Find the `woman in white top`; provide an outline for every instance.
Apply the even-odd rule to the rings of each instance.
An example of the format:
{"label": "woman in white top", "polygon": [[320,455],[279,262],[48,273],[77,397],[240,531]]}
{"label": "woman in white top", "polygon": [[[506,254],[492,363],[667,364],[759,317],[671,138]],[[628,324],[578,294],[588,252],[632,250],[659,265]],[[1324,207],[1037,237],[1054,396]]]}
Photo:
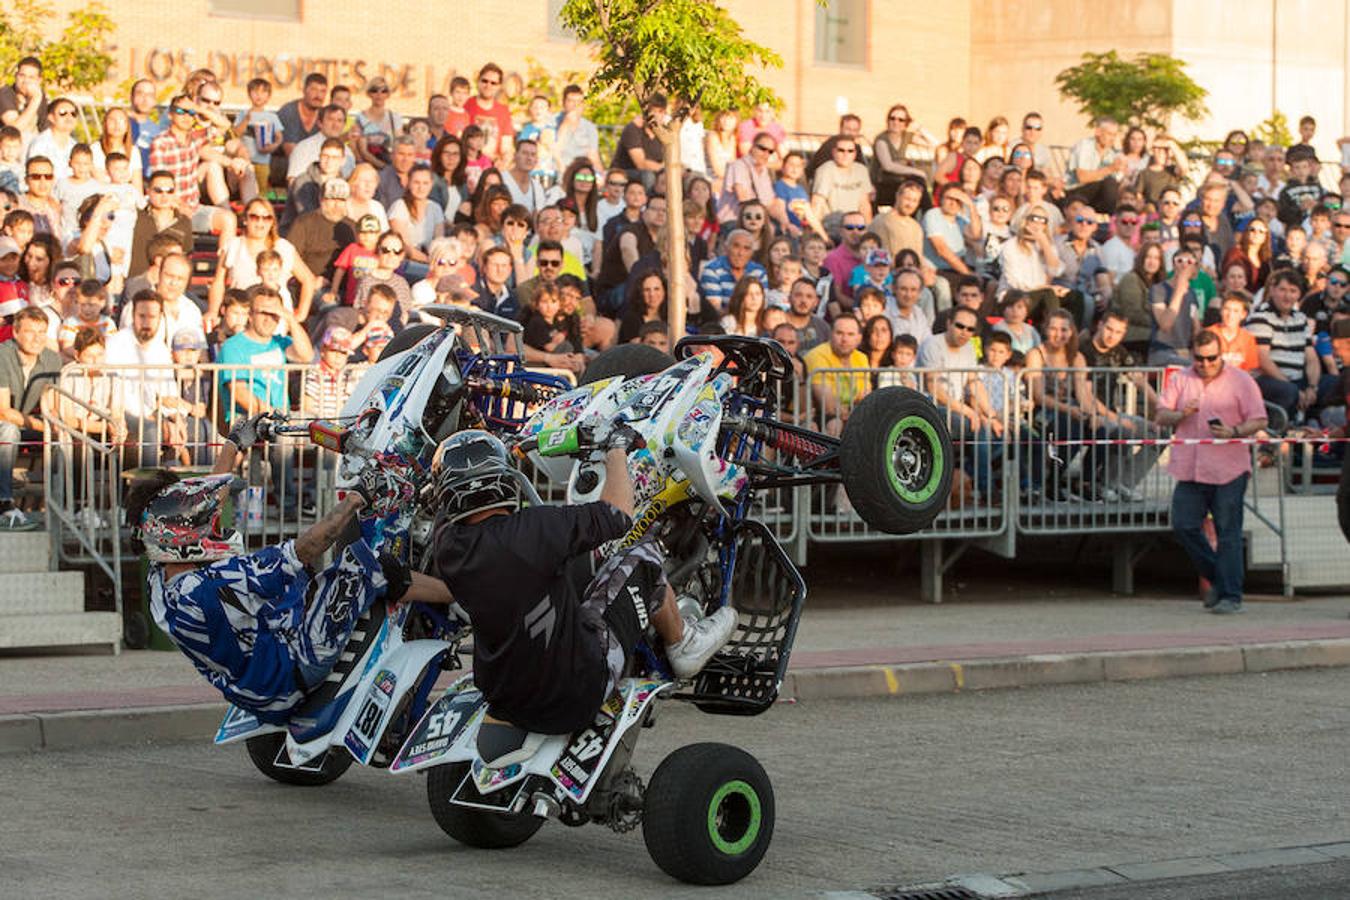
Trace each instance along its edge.
{"label": "woman in white top", "polygon": [[92,142],[90,146],[96,178],[104,182],[108,181],[106,158],[109,153],[121,153],[127,157],[131,175],[131,183],[138,192],[142,192],[142,158],[131,138],[129,114],[121,107],[111,107],[104,112],[102,124],[102,133],[98,141]]}
{"label": "woman in white top", "polygon": [[379,174],[375,167],[366,162],[356,165],[348,179],[350,190],[350,194],[347,204],[347,216],[354,221],[359,221],[363,215],[373,215],[380,221],[381,231],[389,231],[389,221],[386,211],[381,202],[374,198],[379,182]]}
{"label": "woman in white top", "polygon": [[762,283],[754,275],[745,275],[738,281],[734,288],[728,304],[729,313],[721,318],[721,324],[728,334],[757,337],[759,316],[765,305],[766,298]]}
{"label": "woman in white top", "polygon": [[[289,241],[278,236],[274,211],[270,202],[256,197],[245,207],[243,232],[226,245],[209,292],[208,319],[216,319],[226,288],[246,289],[260,282],[257,267],[257,255],[265,250],[273,250],[282,258],[280,285],[285,286],[293,277],[299,282],[300,290],[293,307],[297,321],[303,321],[307,317],[317,280]],[[285,328],[284,323],[278,322],[278,328]]]}
{"label": "woman in white top", "polygon": [[1000,268],[999,294],[1011,288],[1029,292],[1051,287],[1051,278],[1063,270],[1048,228],[1049,216],[1042,206],[1034,206],[1023,218],[1018,228],[1017,237],[1003,244],[999,254]]}
{"label": "woman in white top", "polygon": [[390,229],[402,237],[408,250],[408,259],[424,263],[428,262],[427,248],[440,233],[445,219],[444,210],[429,198],[435,181],[432,171],[428,166],[419,164],[409,172],[404,196],[392,204],[389,210]]}
{"label": "woman in white top", "polygon": [[359,160],[368,163],[377,168],[382,168],[388,164],[394,137],[402,132],[401,118],[386,106],[390,93],[390,87],[384,77],[376,76],[367,83],[366,93],[370,99],[370,107],[356,115],[355,126],[358,136],[354,145]]}

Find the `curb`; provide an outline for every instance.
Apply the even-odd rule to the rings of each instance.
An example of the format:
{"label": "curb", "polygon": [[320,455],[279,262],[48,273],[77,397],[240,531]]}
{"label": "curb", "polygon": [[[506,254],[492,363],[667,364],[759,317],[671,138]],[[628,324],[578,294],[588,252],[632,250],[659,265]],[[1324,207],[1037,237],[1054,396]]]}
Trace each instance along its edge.
{"label": "curb", "polygon": [[1222,645],[1144,650],[1050,654],[957,661],[940,660],[905,664],[834,667],[789,671],[780,699],[799,701],[915,695],[1081,683],[1108,682],[1350,666],[1350,639],[1328,639],[1243,645]]}
{"label": "curb", "polygon": [[[817,668],[789,671],[779,698],[787,702],[909,696],[1056,685],[1108,682],[1350,666],[1350,638],[1140,650],[1031,655],[1014,657]],[[68,749],[210,739],[228,707],[223,703],[208,703],[0,715],[0,753]]]}

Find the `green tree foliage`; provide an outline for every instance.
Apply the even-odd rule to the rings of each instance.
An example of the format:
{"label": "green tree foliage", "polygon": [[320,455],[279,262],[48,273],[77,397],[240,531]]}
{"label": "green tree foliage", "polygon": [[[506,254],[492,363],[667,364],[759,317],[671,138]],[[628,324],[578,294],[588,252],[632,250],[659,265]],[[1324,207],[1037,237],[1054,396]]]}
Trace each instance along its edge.
{"label": "green tree foliage", "polygon": [[1199,119],[1208,113],[1204,101],[1209,93],[1186,74],[1184,61],[1163,53],[1140,53],[1128,61],[1112,50],[1105,53],[1084,53],[1080,64],[1061,71],[1055,78],[1061,96],[1076,102],[1081,112],[1088,117],[1110,116],[1121,122],[1160,129],[1167,128],[1170,116],[1177,115],[1189,120]]}
{"label": "green tree foliage", "polygon": [[54,9],[46,0],[6,0],[0,7],[0,71],[7,79],[21,58],[32,56],[42,60],[45,84],[61,90],[85,89],[104,83],[115,61],[108,51],[108,42],[116,28],[105,7],[96,0],[69,13],[64,28],[59,35],[51,39],[46,38],[48,24],[56,21]]}
{"label": "green tree foliage", "polygon": [[1274,145],[1286,147],[1296,143],[1289,127],[1289,121],[1285,114],[1279,111],[1274,111],[1271,116],[1251,129],[1249,135],[1251,139],[1262,141],[1269,146]]}
{"label": "green tree foliage", "polygon": [[651,124],[665,151],[670,261],[668,313],[672,343],[683,335],[685,319],[684,286],[684,234],[678,131],[695,103],[709,111],[745,109],[762,102],[780,103],[772,91],[758,80],[754,71],[783,65],[780,57],[771,49],[747,39],[738,23],[713,0],[567,0],[559,15],[564,25],[593,49],[597,68],[590,77],[588,95],[592,105],[630,97],[644,108],[651,97],[661,93],[670,99],[671,121]]}

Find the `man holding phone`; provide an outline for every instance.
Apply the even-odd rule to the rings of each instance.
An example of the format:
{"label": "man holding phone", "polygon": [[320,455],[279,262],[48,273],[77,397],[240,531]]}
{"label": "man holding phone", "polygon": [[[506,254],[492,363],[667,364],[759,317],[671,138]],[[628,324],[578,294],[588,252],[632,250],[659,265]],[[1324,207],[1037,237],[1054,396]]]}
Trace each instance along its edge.
{"label": "man holding phone", "polygon": [[[1174,532],[1201,575],[1213,585],[1203,604],[1214,614],[1228,614],[1241,612],[1244,574],[1243,535],[1244,495],[1251,468],[1250,448],[1244,444],[1176,445],[1171,447],[1169,470],[1176,480],[1171,511]],[[1177,438],[1246,438],[1260,433],[1267,423],[1264,403],[1255,381],[1242,370],[1224,364],[1218,334],[1207,330],[1196,333],[1191,342],[1191,368],[1176,371],[1163,388],[1156,419],[1158,425],[1173,428]],[[1212,516],[1217,537],[1217,549],[1212,548],[1203,530],[1205,516]]]}

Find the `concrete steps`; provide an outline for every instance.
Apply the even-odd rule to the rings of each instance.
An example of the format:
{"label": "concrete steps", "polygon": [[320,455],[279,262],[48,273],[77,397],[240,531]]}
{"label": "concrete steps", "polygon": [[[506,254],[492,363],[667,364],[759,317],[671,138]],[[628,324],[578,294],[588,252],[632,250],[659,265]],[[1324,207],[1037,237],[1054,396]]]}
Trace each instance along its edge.
{"label": "concrete steps", "polygon": [[54,571],[49,568],[50,538],[45,531],[0,534],[0,649],[42,649],[102,646],[115,653],[121,648],[122,624],[120,616],[112,612],[85,612],[85,574],[80,571]]}
{"label": "concrete steps", "polygon": [[[1287,551],[1290,565],[1290,580],[1294,588],[1333,588],[1350,586],[1350,555],[1338,525],[1334,496],[1325,494],[1287,495],[1284,500],[1284,519]],[[1268,529],[1250,521],[1246,522],[1250,537],[1249,554],[1250,564],[1256,568],[1278,568],[1280,561],[1279,537]],[[1274,510],[1273,504],[1266,512],[1270,515]]]}

